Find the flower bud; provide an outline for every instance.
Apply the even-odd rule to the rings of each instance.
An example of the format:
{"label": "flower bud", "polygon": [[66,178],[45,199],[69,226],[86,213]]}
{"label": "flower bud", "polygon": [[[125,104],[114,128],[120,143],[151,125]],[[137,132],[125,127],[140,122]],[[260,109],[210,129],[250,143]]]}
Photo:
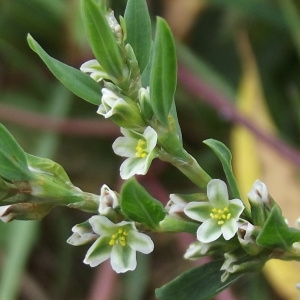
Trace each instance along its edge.
{"label": "flower bud", "polygon": [[262,249],[256,242],[256,236],[257,236],[259,232],[259,228],[258,228],[247,221],[242,221],[240,225],[237,233],[238,239],[241,245],[244,249],[249,255],[257,255]]}
{"label": "flower bud", "polygon": [[73,226],[72,230],[73,234],[68,238],[67,243],[68,243],[74,246],[77,246],[89,243],[90,242],[95,241],[99,236],[96,234],[94,232],[89,222],[87,221],[80,224]]}
{"label": "flower bud", "polygon": [[106,185],[103,185],[101,188],[100,198],[99,203],[99,213],[102,215],[108,215],[112,213],[115,209],[115,208],[119,207],[119,202],[118,195],[113,191]]}
{"label": "flower bud", "polygon": [[251,208],[251,212],[253,224],[259,226],[263,226],[264,222],[266,218],[265,214],[264,203],[266,203],[268,198],[268,191],[265,184],[262,182],[258,180],[256,180],[253,185],[252,190],[248,193],[248,197]]}
{"label": "flower bud", "polygon": [[139,94],[138,96],[142,114],[144,115],[145,119],[149,120],[152,118],[153,114],[150,97],[150,88],[148,87],[146,88],[142,88],[139,90]]}
{"label": "flower bud", "polygon": [[107,88],[103,88],[102,91],[103,96],[102,97],[102,102],[99,107],[97,113],[102,115],[106,118],[110,118],[119,126],[124,128],[135,129],[145,127],[145,123],[142,118],[141,113],[137,105],[134,101],[129,98],[122,98],[116,93],[112,91]]}
{"label": "flower bud", "polygon": [[123,38],[123,33],[122,29],[120,25],[115,17],[114,12],[115,11],[111,10],[105,16],[109,26],[111,29],[116,39],[116,42],[120,45],[122,44]]}
{"label": "flower bud", "polygon": [[20,220],[39,220],[41,219],[48,214],[53,207],[53,205],[49,204],[24,203],[17,203],[19,204],[15,204],[3,206],[0,207],[0,220],[6,223],[11,221],[15,219]]}

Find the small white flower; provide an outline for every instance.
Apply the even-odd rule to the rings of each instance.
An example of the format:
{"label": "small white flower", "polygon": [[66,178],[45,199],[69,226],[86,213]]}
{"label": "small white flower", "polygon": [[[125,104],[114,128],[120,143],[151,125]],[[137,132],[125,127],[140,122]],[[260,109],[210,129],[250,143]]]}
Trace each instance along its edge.
{"label": "small white flower", "polygon": [[86,62],[81,65],[80,70],[85,73],[90,73],[90,77],[96,81],[97,82],[99,82],[103,80],[104,79],[109,79],[109,77],[108,75],[103,68],[96,59],[93,59]]}
{"label": "small white flower", "polygon": [[102,215],[107,215],[113,210],[119,206],[119,200],[117,194],[113,191],[106,185],[103,185],[101,188],[99,204],[99,213]]}
{"label": "small white flower", "polygon": [[111,117],[112,115],[116,113],[116,108],[119,106],[126,106],[128,105],[124,99],[119,96],[114,92],[107,88],[102,88],[102,100],[100,105],[97,111],[97,113],[107,118]]}
{"label": "small white flower", "polygon": [[196,242],[191,243],[185,253],[184,256],[185,259],[194,260],[198,259],[201,257],[208,255],[208,254],[211,250],[216,248],[215,245],[215,243],[203,243],[199,241],[194,241]]}
{"label": "small white flower", "polygon": [[73,226],[72,230],[73,234],[68,238],[67,243],[68,243],[74,246],[77,246],[85,244],[95,240],[98,238],[98,235],[93,232],[92,228],[88,222],[83,222],[85,223],[78,224],[74,226]]}
{"label": "small white flower", "polygon": [[122,273],[133,270],[135,269],[137,264],[136,257],[136,251],[146,254],[148,254],[153,251],[154,245],[150,237],[142,233],[138,232],[133,222],[129,222],[123,221],[117,224],[112,223],[110,220],[103,216],[92,216],[89,220],[94,232],[100,236],[89,249],[84,259],[84,263],[94,267],[110,258],[112,268],[118,273]]}
{"label": "small white flower", "polygon": [[248,194],[248,196],[249,200],[255,203],[264,202],[262,203],[268,204],[269,202],[268,196],[269,196],[268,190],[266,186],[262,181],[258,180],[256,180],[253,185],[251,190]]}
{"label": "small white flower", "polygon": [[152,161],[157,155],[156,147],[157,141],[157,133],[152,127],[148,126],[142,134],[136,131],[132,130],[127,130],[121,127],[121,131],[125,137],[120,137],[116,139],[112,146],[115,153],[123,157],[128,157],[122,164],[120,168],[120,174],[122,179],[128,179],[136,174],[139,175],[145,175],[148,171],[149,168]]}
{"label": "small white flower", "polygon": [[197,239],[205,244],[217,240],[222,234],[225,240],[231,239],[236,233],[238,229],[238,221],[240,216],[244,209],[244,205],[240,199],[228,200],[228,192],[226,184],[222,180],[214,179],[207,184],[207,195],[210,202],[192,202],[188,204],[184,210],[185,214],[191,218],[198,221],[203,222],[197,230]]}
{"label": "small white flower", "polygon": [[14,219],[14,214],[10,212],[10,207],[11,209],[12,205],[4,205],[6,206],[1,206],[0,209],[0,220],[6,223]]}
{"label": "small white flower", "polygon": [[259,253],[262,249],[256,242],[256,238],[259,233],[260,228],[255,226],[249,222],[245,220],[240,220],[237,233],[238,239],[240,243],[246,252],[251,255],[255,255]]}
{"label": "small white flower", "polygon": [[101,103],[97,111],[97,113],[105,117],[106,118],[110,118],[121,127],[133,129],[143,127],[141,128],[145,127],[145,123],[141,115],[140,109],[136,103],[132,99],[124,97],[123,98],[115,92],[107,88],[102,88],[102,98]]}
{"label": "small white flower", "polygon": [[176,194],[170,194],[170,199],[167,204],[165,208],[169,215],[173,217],[180,217],[181,214],[183,214],[185,208],[188,202],[183,199],[183,198]]}

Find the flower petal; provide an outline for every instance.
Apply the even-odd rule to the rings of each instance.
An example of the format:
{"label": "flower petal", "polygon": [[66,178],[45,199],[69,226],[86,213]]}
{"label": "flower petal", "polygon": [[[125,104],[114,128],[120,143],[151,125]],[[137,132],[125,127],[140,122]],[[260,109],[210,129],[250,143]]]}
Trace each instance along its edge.
{"label": "flower petal", "polygon": [[133,176],[137,174],[140,175],[144,175],[146,174],[148,170],[150,165],[147,165],[146,162],[146,158],[128,158],[121,164],[120,169],[120,175],[122,179],[128,179]]}
{"label": "flower petal", "polygon": [[210,218],[210,215],[212,208],[209,202],[191,202],[187,204],[184,210],[185,214],[189,217],[193,219],[198,221],[203,222]]}
{"label": "flower petal", "polygon": [[104,216],[96,215],[98,216],[93,216],[89,219],[89,223],[90,223],[92,227],[94,232],[101,236],[102,235],[110,235],[115,231],[118,226],[112,222],[107,218]]}
{"label": "flower petal", "polygon": [[85,257],[83,263],[88,264],[92,267],[94,267],[98,265],[109,258],[111,256],[111,252],[112,248],[108,243],[110,238],[108,237],[99,237],[89,249]]}
{"label": "flower petal", "polygon": [[228,240],[232,238],[236,233],[238,229],[238,225],[235,219],[231,218],[232,219],[227,220],[224,225],[221,226],[222,233],[225,240]]}
{"label": "flower petal", "polygon": [[228,192],[227,187],[224,181],[217,179],[213,179],[208,183],[207,188],[207,195],[210,203],[213,207],[218,208],[223,208],[227,206],[228,206]]}
{"label": "flower petal", "polygon": [[218,225],[216,221],[212,219],[208,219],[201,225],[200,226],[197,231],[197,239],[202,242],[204,243],[208,243],[216,240],[220,237],[222,233],[221,228],[222,227]]}
{"label": "flower petal", "polygon": [[111,254],[111,265],[114,271],[118,273],[123,273],[129,271],[131,271],[135,269],[137,264],[136,257],[136,251],[127,246],[122,246],[119,244],[117,244],[113,246]]}
{"label": "flower petal", "polygon": [[118,155],[124,157],[135,157],[136,155],[136,148],[138,140],[134,138],[130,137],[118,137],[114,142],[112,146],[114,152]]}
{"label": "flower petal", "polygon": [[157,133],[152,127],[148,126],[145,130],[143,134],[144,137],[147,141],[147,150],[149,154],[155,147],[157,143]]}
{"label": "flower petal", "polygon": [[135,250],[145,254],[148,254],[153,251],[154,247],[154,244],[150,237],[144,234],[137,231],[130,231],[129,236],[128,234],[127,240],[128,246]]}
{"label": "flower petal", "polygon": [[234,200],[229,200],[229,209],[233,219],[238,220],[245,207],[243,203],[240,199],[232,199]]}

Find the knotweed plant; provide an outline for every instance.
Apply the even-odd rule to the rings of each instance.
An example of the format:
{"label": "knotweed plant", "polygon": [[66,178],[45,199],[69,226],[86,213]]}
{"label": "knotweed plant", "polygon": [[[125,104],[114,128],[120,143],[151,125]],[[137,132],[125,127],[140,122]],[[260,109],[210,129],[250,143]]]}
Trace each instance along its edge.
{"label": "knotweed plant", "polygon": [[[32,36],[28,34],[28,43],[58,79],[77,96],[96,106],[95,110],[100,116],[110,120],[120,127],[120,135],[112,145],[114,153],[125,158],[120,168],[120,177],[126,181],[119,192],[103,183],[99,183],[100,196],[85,192],[74,186],[63,168],[55,162],[25,153],[5,127],[0,124],[0,217],[2,221],[42,219],[54,206],[65,206],[92,213],[91,217],[74,226],[67,242],[75,246],[91,244],[82,262],[94,267],[109,259],[114,272],[122,273],[133,270],[137,267],[136,251],[146,255],[152,252],[155,246],[148,233],[188,232],[194,234],[195,240],[189,247],[184,255],[185,259],[198,259],[204,256],[212,257],[211,262],[185,272],[173,281],[156,290],[157,299],[210,299],[247,272],[259,271],[268,259],[300,260],[300,230],[289,226],[282,215],[281,210],[269,193],[265,184],[257,179],[248,195],[249,205],[243,204],[231,167],[231,153],[225,145],[218,141],[211,139],[203,141],[216,155],[223,167],[226,177],[226,182],[217,178],[212,178],[184,148],[174,100],[177,78],[177,66],[174,39],[165,19],[157,18],[153,33],[146,0],[128,0],[124,16],[117,19],[112,10],[106,8],[104,0],[82,0],[82,16],[89,42],[94,56],[78,70],[54,59],[46,53]],[[143,186],[135,179],[135,175],[146,175],[154,159],[159,159],[169,163],[182,172],[198,188],[198,193],[187,195],[171,194],[169,203],[165,207],[160,200],[151,196]]]}

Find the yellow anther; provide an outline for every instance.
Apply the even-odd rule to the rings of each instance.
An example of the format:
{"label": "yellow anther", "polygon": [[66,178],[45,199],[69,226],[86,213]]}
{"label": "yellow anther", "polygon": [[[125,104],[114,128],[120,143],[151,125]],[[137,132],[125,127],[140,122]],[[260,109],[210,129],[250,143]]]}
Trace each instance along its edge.
{"label": "yellow anther", "polygon": [[128,236],[128,232],[121,228],[119,228],[115,234],[112,234],[111,239],[108,244],[111,246],[116,245],[114,244],[119,244],[123,246],[126,246],[127,243],[126,238],[127,234]]}
{"label": "yellow anther", "polygon": [[217,220],[217,224],[219,225],[223,225],[225,222],[225,221],[230,219],[231,218],[231,214],[228,207],[224,207],[223,209],[212,208],[210,215],[211,218]]}
{"label": "yellow anther", "polygon": [[141,139],[139,139],[137,145],[135,149],[136,151],[135,156],[141,158],[146,157],[148,153],[147,153],[146,149],[147,151],[147,144],[145,140]]}

